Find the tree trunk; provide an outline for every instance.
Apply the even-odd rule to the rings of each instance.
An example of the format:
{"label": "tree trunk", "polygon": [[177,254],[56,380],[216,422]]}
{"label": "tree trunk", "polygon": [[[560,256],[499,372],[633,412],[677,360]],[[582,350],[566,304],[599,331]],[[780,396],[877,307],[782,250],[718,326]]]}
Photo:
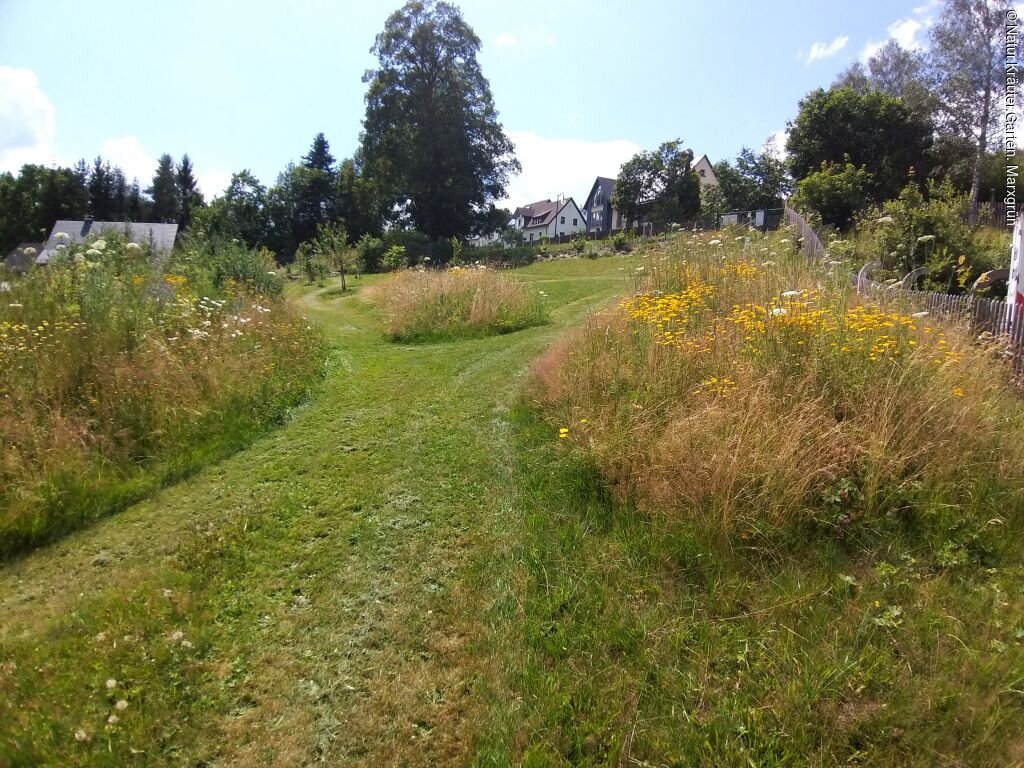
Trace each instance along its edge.
{"label": "tree trunk", "polygon": [[341,288],[343,292],[347,291],[346,278],[346,272],[344,266],[342,266],[339,271],[340,271]]}
{"label": "tree trunk", "polygon": [[991,85],[985,88],[982,114],[977,148],[973,171],[969,200],[969,222],[972,226],[977,224],[980,187],[981,168],[984,161],[987,148],[987,138],[991,101]]}

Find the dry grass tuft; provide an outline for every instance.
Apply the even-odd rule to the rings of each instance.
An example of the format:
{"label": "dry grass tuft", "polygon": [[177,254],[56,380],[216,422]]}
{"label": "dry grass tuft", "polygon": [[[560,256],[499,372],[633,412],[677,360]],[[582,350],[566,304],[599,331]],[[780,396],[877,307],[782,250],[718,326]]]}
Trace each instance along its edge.
{"label": "dry grass tuft", "polygon": [[437,341],[449,339],[504,334],[546,322],[546,315],[539,297],[522,284],[506,274],[487,269],[455,267],[446,271],[406,270],[395,274],[372,289],[370,295],[383,307],[387,321],[387,334],[394,341]]}

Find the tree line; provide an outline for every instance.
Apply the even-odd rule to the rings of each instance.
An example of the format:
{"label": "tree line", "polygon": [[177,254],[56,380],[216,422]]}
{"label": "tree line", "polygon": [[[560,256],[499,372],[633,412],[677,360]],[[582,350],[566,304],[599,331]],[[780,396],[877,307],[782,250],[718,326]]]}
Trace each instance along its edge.
{"label": "tree line", "polygon": [[[416,231],[434,245],[500,231],[508,224],[509,212],[496,208],[512,175],[521,169],[498,118],[488,83],[476,59],[481,42],[454,5],[436,0],[411,0],[389,17],[371,49],[378,64],[364,74],[366,107],[359,144],[350,157],[337,162],[322,132],[298,162],[289,164],[267,188],[247,169],[234,174],[225,192],[207,205],[198,190],[189,158],[162,156],[147,189],[101,158],[69,168],[24,167],[18,175],[0,174],[0,251],[39,238],[58,218],[165,221],[272,250],[281,263],[292,262],[303,243],[311,242],[323,228],[344,229],[349,245],[385,232]],[[847,227],[858,209],[895,197],[910,179],[926,190],[928,179],[946,180],[969,195],[973,210],[999,187],[1005,168],[992,144],[999,115],[1000,59],[1005,0],[947,0],[941,17],[931,30],[928,52],[907,51],[892,40],[864,65],[854,64],[828,89],[818,88],[800,101],[797,116],[790,122],[785,161],[768,146],[758,152],[743,147],[735,159],[715,163],[718,186],[702,186],[693,170],[693,154],[679,139],[663,143],[657,150],[641,152],[621,167],[614,203],[631,220],[665,223],[709,219],[724,211],[779,207],[790,194],[829,224]]]}
{"label": "tree line", "polygon": [[633,219],[661,222],[692,220],[699,205],[701,219],[712,222],[721,212],[779,207],[794,192],[794,203],[816,212],[824,223],[846,230],[859,210],[897,198],[908,183],[916,184],[927,196],[930,184],[948,183],[950,189],[965,196],[970,217],[976,220],[980,205],[1001,199],[1007,164],[999,143],[1004,24],[1009,5],[1005,0],[946,0],[941,16],[930,30],[928,50],[907,50],[892,39],[865,62],[852,63],[830,87],[812,91],[798,103],[798,114],[788,125],[785,160],[769,144],[759,152],[743,147],[734,161],[723,160],[714,165],[719,186],[697,186],[690,165],[694,155],[677,141],[667,142],[653,152],[641,152],[623,165],[616,189],[617,207]]}
{"label": "tree line", "polygon": [[207,205],[197,193],[187,155],[176,166],[168,155],[161,158],[151,186],[143,191],[120,170],[98,158],[91,168],[82,163],[70,169],[27,166],[17,175],[0,175],[0,249],[9,249],[19,241],[37,239],[59,218],[177,221],[181,226],[271,249],[282,263],[292,262],[302,244],[313,240],[323,228],[344,229],[351,245],[365,237],[401,229],[418,230],[433,244],[499,231],[509,220],[493,203],[503,197],[511,174],[521,170],[512,145],[499,122],[490,89],[476,58],[481,42],[455,5],[434,0],[412,0],[389,17],[371,49],[378,65],[364,74],[366,110],[359,145],[351,157],[337,162],[323,133],[317,134],[308,152],[281,172],[272,186],[264,186],[249,169],[234,173],[225,192]]}
{"label": "tree line", "polygon": [[8,172],[0,174],[0,255],[5,254],[19,243],[43,241],[57,219],[80,220],[90,217],[100,221],[153,221],[178,224],[186,228],[191,222],[193,213],[204,205],[189,156],[185,154],[177,164],[169,154],[160,157],[150,186],[142,190],[137,179],[129,180],[122,169],[98,156],[90,165],[83,159],[71,167],[50,167],[32,164],[23,166],[17,175]]}

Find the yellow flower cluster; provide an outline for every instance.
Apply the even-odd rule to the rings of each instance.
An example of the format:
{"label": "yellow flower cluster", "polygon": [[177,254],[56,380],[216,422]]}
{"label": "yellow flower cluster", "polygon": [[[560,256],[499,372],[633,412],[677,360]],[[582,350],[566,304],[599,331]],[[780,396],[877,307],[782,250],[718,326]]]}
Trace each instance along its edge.
{"label": "yellow flower cluster", "polygon": [[726,377],[710,377],[695,388],[693,393],[698,394],[706,393],[726,396],[730,392],[736,389],[737,385],[735,381]]}
{"label": "yellow flower cluster", "polygon": [[630,320],[653,326],[655,333],[655,342],[662,345],[679,346],[701,346],[700,343],[686,337],[686,332],[692,318],[707,308],[707,300],[714,292],[714,288],[695,275],[689,275],[688,285],[683,289],[673,293],[654,292],[641,294],[624,299],[619,306]]}
{"label": "yellow flower cluster", "polygon": [[183,285],[187,282],[187,278],[183,275],[171,274],[164,274],[163,280],[165,284],[171,287],[178,287]]}
{"label": "yellow flower cluster", "polygon": [[78,321],[57,321],[53,323],[43,320],[39,326],[33,326],[23,323],[14,323],[7,321],[0,322],[0,353],[8,354],[28,352],[39,349],[54,343],[59,339],[80,329],[85,327],[85,323]]}
{"label": "yellow flower cluster", "polygon": [[728,262],[723,265],[722,270],[725,275],[742,279],[750,279],[756,277],[760,271],[759,267],[755,263],[748,261],[740,262]]}
{"label": "yellow flower cluster", "polygon": [[[742,330],[747,342],[754,342],[773,332],[795,332],[797,346],[805,345],[811,338],[832,337],[831,349],[843,353],[863,353],[870,361],[887,360],[892,362],[919,344],[914,334],[922,333],[929,335],[933,333],[930,327],[920,328],[913,317],[899,312],[887,311],[872,305],[859,305],[851,307],[820,305],[818,293],[804,291],[788,299],[775,299],[767,305],[748,304],[733,306],[729,320]],[[944,334],[938,333],[931,357],[935,362],[958,361],[961,355],[947,350]]]}

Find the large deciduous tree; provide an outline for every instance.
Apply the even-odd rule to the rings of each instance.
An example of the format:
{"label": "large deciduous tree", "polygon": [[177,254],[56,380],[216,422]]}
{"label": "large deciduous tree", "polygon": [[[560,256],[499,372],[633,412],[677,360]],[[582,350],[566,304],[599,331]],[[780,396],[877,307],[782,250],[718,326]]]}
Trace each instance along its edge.
{"label": "large deciduous tree", "polygon": [[476,58],[481,42],[454,5],[433,0],[412,0],[390,16],[371,50],[379,64],[363,76],[368,87],[361,153],[368,175],[376,181],[393,219],[407,221],[436,241],[475,234],[487,221],[495,200],[503,197],[510,176],[520,170],[513,146],[498,121],[490,89]]}
{"label": "large deciduous tree", "polygon": [[614,188],[612,203],[628,222],[648,220],[660,224],[690,220],[698,213],[700,206],[700,179],[692,169],[693,154],[691,150],[682,148],[681,140],[664,142],[656,151],[643,151],[635,155],[622,166]]}
{"label": "large deciduous tree", "polygon": [[1010,6],[1005,0],[947,0],[943,14],[931,32],[931,64],[939,105],[940,124],[944,130],[973,140],[975,148],[970,198],[972,216],[976,215],[983,168],[990,141],[999,117],[999,88],[1003,75],[1003,43],[1005,15]]}
{"label": "large deciduous tree", "polygon": [[232,175],[229,185],[221,196],[213,200],[209,206],[195,211],[195,228],[210,236],[240,239],[250,248],[266,243],[270,229],[267,207],[267,190],[248,169]]}
{"label": "large deciduous tree", "polygon": [[869,191],[873,199],[879,202],[896,196],[905,184],[912,170],[920,177],[925,155],[932,142],[932,125],[927,118],[915,112],[901,99],[877,90],[858,93],[850,87],[828,89],[817,89],[801,100],[797,117],[789,126],[788,150],[790,167],[794,178],[801,179],[819,170],[823,164],[851,162],[856,167],[864,166],[872,179]]}
{"label": "large deciduous tree", "polygon": [[752,210],[782,208],[784,198],[792,191],[792,184],[788,176],[784,161],[773,155],[774,146],[767,146],[759,154],[746,147],[741,149],[734,163],[724,160],[715,165],[715,173],[724,202],[729,210],[748,211]]}

